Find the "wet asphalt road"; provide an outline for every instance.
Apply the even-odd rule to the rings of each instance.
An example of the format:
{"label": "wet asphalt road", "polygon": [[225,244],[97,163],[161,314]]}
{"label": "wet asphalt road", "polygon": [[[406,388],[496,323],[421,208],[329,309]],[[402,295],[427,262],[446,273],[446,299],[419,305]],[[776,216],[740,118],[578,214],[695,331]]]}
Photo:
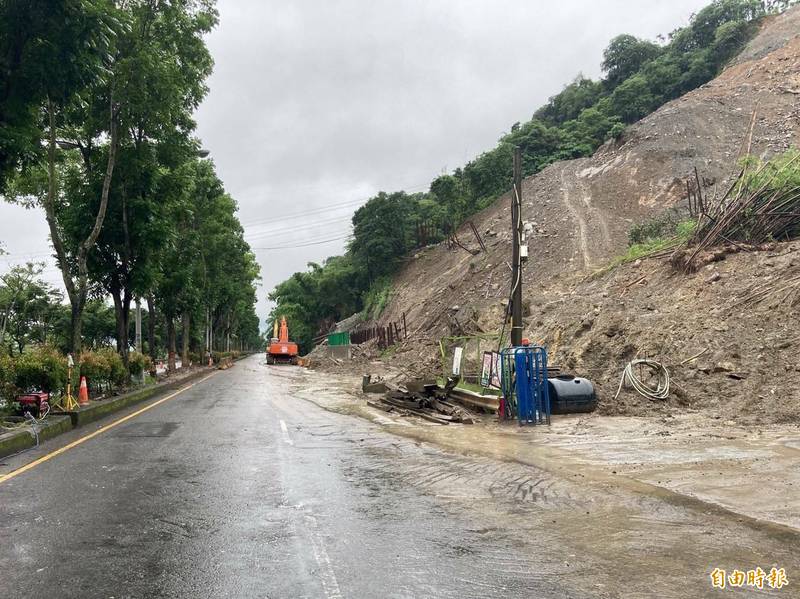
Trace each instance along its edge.
{"label": "wet asphalt road", "polygon": [[[378,425],[356,417],[327,411],[297,396],[295,370],[267,366],[255,355],[228,371],[218,373],[176,397],[0,485],[0,596],[17,598],[284,597],[647,597],[656,584],[657,596],[705,596],[708,564],[785,562],[793,553],[782,540],[750,532],[745,550],[731,545],[744,534],[737,523],[694,514],[684,508],[612,488],[585,490],[582,485],[518,464],[448,453],[432,445],[392,434]],[[86,428],[5,463],[2,474],[94,429]],[[665,571],[676,577],[676,585],[663,580]]]}

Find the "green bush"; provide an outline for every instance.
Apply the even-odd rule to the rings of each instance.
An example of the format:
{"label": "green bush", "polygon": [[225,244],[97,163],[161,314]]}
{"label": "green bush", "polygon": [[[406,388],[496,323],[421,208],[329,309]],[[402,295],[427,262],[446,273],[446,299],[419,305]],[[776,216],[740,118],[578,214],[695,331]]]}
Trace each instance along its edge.
{"label": "green bush", "polygon": [[109,368],[107,363],[99,353],[90,351],[81,354],[79,362],[81,376],[86,377],[87,383],[94,388],[101,389],[104,381],[107,381],[109,377]]}
{"label": "green bush", "polygon": [[693,219],[679,218],[677,210],[634,226],[629,233],[629,245],[625,253],[614,258],[606,267],[599,269],[593,273],[593,277],[601,276],[621,265],[651,256],[662,251],[673,249],[690,238],[696,229],[697,221]]}
{"label": "green bush", "polygon": [[17,394],[18,390],[16,383],[16,362],[11,356],[5,355],[0,355],[0,398],[9,401]]}
{"label": "green bush", "polygon": [[14,367],[14,385],[19,391],[38,390],[52,393],[61,391],[65,387],[68,373],[66,358],[56,350],[50,347],[43,346],[16,357]]}
{"label": "green bush", "polygon": [[99,350],[82,353],[79,362],[81,376],[85,376],[89,385],[94,389],[108,389],[125,385],[128,380],[128,374],[121,358],[113,349],[104,348]]}
{"label": "green bush", "polygon": [[232,357],[232,353],[230,352],[219,351],[215,351],[211,353],[214,364],[219,364],[223,359]]}
{"label": "green bush", "polygon": [[139,376],[143,373],[150,371],[152,364],[150,357],[138,352],[132,352],[129,356],[129,368],[131,376]]}
{"label": "green bush", "polygon": [[[31,390],[40,390],[52,393],[60,393],[65,389],[68,375],[67,361],[65,356],[52,347],[42,346],[17,356],[0,355],[0,398],[10,401],[18,394]],[[121,358],[114,350],[108,348],[81,353],[75,373],[76,379],[78,375],[85,376],[90,387],[96,391],[125,386],[128,381],[128,373]],[[130,355],[130,368],[133,375],[149,370],[151,363],[149,357],[135,352]]]}
{"label": "green bush", "polygon": [[625,125],[622,123],[615,123],[611,128],[607,136],[611,139],[617,140],[622,137],[626,129]]}

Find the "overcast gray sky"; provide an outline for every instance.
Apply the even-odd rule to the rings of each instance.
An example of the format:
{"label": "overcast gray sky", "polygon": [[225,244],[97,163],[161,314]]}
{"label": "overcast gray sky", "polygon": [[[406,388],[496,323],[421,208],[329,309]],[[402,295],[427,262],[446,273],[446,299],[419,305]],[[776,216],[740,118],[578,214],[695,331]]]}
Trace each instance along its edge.
{"label": "overcast gray sky", "polygon": [[[710,0],[456,0],[219,0],[220,24],[207,40],[217,66],[209,83],[211,92],[197,113],[198,134],[214,159],[220,176],[240,207],[240,217],[262,269],[259,311],[263,320],[268,310],[266,295],[275,285],[306,264],[343,251],[352,210],[379,190],[423,191],[436,174],[453,169],[492,146],[514,122],[528,120],[536,109],[579,73],[599,77],[602,50],[613,36],[624,32],[651,39],[687,23],[690,15]],[[50,259],[46,226],[42,212],[0,204],[0,239],[11,254],[0,258],[0,272],[27,259],[50,260],[46,278],[62,288],[58,274]]]}

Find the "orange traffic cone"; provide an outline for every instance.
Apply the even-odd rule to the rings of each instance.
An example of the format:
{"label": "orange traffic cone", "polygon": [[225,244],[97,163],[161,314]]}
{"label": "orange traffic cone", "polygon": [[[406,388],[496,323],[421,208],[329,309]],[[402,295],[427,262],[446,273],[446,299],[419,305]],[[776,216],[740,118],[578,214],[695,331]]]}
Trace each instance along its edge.
{"label": "orange traffic cone", "polygon": [[86,377],[82,376],[80,380],[80,384],[78,400],[79,405],[83,406],[88,405],[89,401],[87,384]]}

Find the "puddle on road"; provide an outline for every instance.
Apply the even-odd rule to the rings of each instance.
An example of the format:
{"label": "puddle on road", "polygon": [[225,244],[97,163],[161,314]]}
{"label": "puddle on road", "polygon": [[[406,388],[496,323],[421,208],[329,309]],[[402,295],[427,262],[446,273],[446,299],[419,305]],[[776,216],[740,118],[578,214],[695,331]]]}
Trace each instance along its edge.
{"label": "puddle on road", "polygon": [[176,422],[135,422],[127,423],[109,436],[115,438],[144,438],[148,437],[157,438],[164,438],[168,437],[179,428],[180,423]]}

